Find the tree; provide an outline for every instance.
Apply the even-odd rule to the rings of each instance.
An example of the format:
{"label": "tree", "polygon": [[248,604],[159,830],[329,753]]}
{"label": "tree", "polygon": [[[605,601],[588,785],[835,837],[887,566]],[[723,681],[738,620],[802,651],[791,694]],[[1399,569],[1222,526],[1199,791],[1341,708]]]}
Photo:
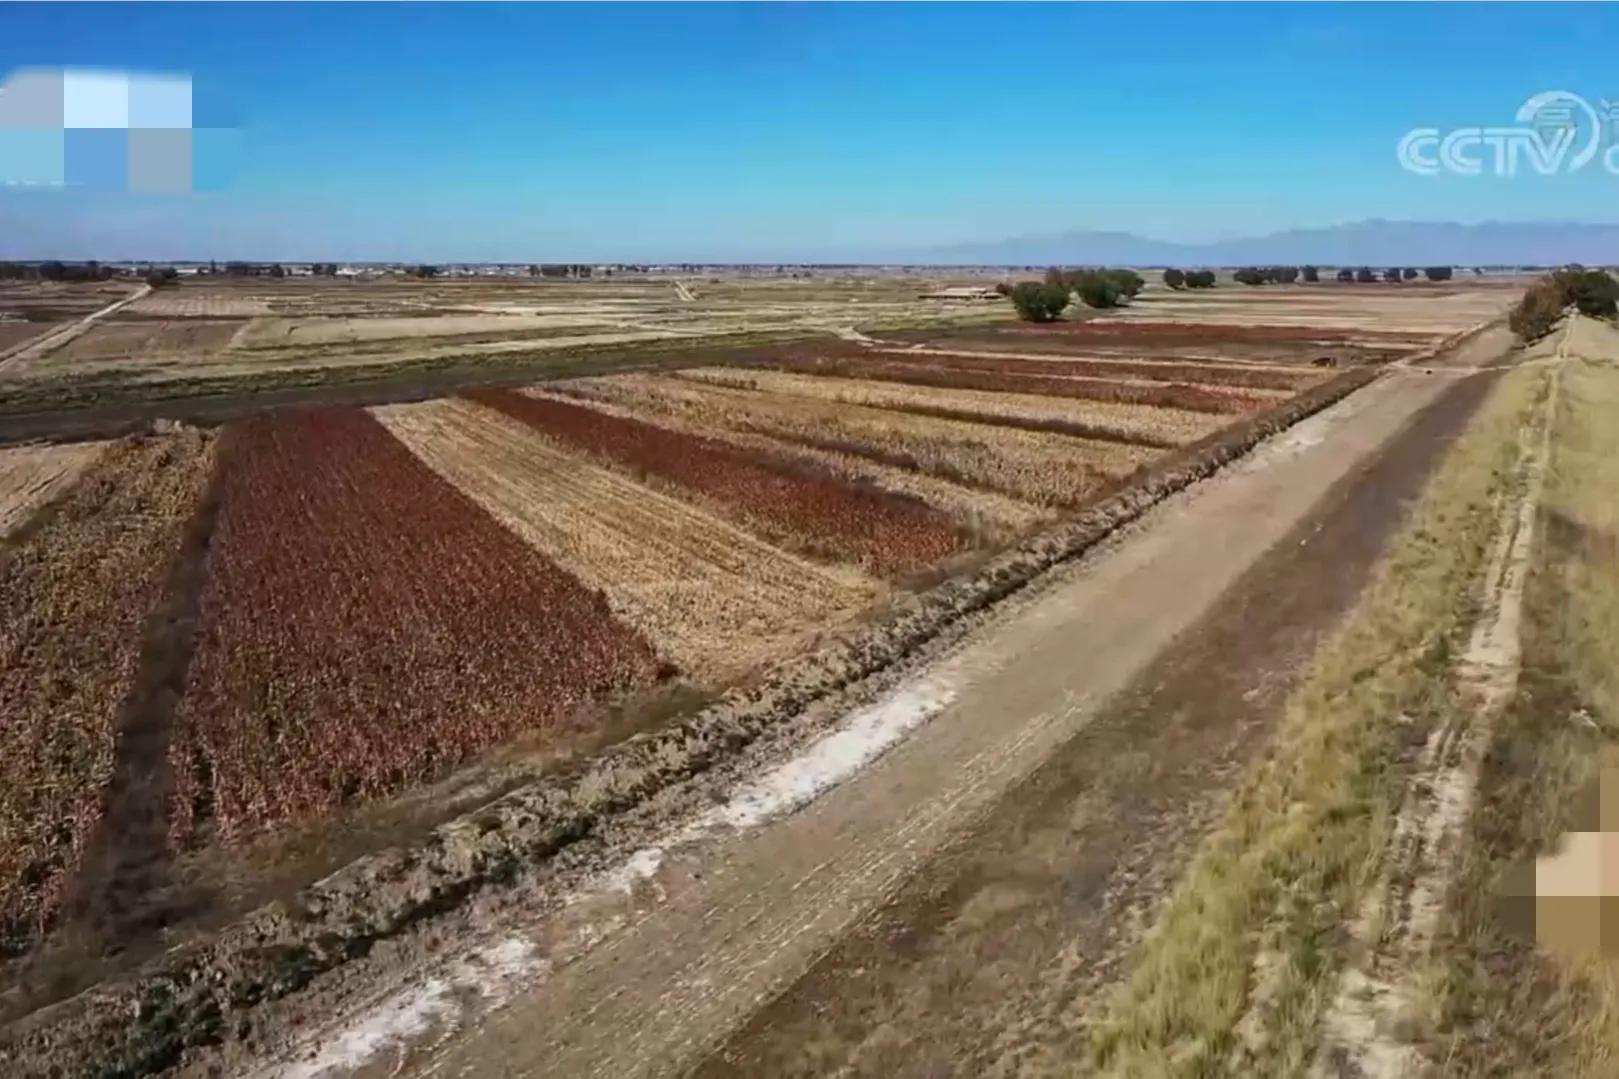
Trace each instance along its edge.
{"label": "tree", "polygon": [[1253,267],[1243,267],[1234,272],[1233,277],[1237,282],[1251,286],[1258,286],[1266,283],[1267,277],[1262,271]]}
{"label": "tree", "polygon": [[1179,290],[1187,286],[1187,275],[1182,271],[1176,268],[1168,268],[1163,273],[1163,281],[1166,286],[1172,289]]}
{"label": "tree", "polygon": [[1553,279],[1543,278],[1528,288],[1518,304],[1509,315],[1509,326],[1518,338],[1525,342],[1531,342],[1547,334],[1561,317],[1566,307],[1566,301],[1562,291]]}
{"label": "tree", "polygon": [[1133,270],[1125,269],[1110,269],[1101,271],[1101,276],[1114,286],[1118,293],[1125,297],[1134,298],[1146,284],[1145,279]]}
{"label": "tree", "polygon": [[1055,320],[1068,305],[1070,297],[1069,290],[1062,286],[1032,281],[1017,284],[1010,290],[1010,298],[1020,318],[1032,322],[1047,322]]}
{"label": "tree", "polygon": [[1307,283],[1318,283],[1320,279],[1317,267],[1310,265],[1305,265],[1301,271],[1303,280]]}
{"label": "tree", "polygon": [[1186,275],[1187,286],[1191,288],[1213,288],[1216,283],[1216,276],[1213,270],[1201,270],[1189,271]]}
{"label": "tree", "polygon": [[1403,279],[1407,281],[1414,280],[1419,276],[1419,272],[1415,268],[1408,267],[1401,269]]}
{"label": "tree", "polygon": [[1435,266],[1428,267],[1423,271],[1429,281],[1436,282],[1448,281],[1452,279],[1453,275],[1453,268],[1448,266]]}
{"label": "tree", "polygon": [[1590,270],[1581,272],[1569,285],[1567,291],[1576,307],[1581,313],[1591,317],[1612,318],[1619,314],[1619,282],[1606,272],[1599,270]]}
{"label": "tree", "polygon": [[1354,271],[1348,268],[1341,268],[1336,275],[1336,281],[1348,283],[1355,281],[1355,275]]}
{"label": "tree", "polygon": [[176,286],[179,282],[177,270],[171,266],[159,268],[154,267],[146,274],[144,279],[146,283],[155,289]]}
{"label": "tree", "polygon": [[1079,298],[1089,307],[1096,309],[1117,307],[1125,294],[1113,277],[1098,274],[1089,276],[1082,281],[1077,290]]}
{"label": "tree", "polygon": [[1400,268],[1396,267],[1390,267],[1383,273],[1383,281],[1391,283],[1398,283],[1402,280],[1402,276]]}
{"label": "tree", "polygon": [[1354,279],[1357,283],[1372,283],[1378,280],[1377,274],[1368,267],[1361,267],[1355,272]]}
{"label": "tree", "polygon": [[412,268],[410,272],[413,276],[424,279],[430,279],[436,277],[441,272],[438,266],[430,264],[421,264]]}

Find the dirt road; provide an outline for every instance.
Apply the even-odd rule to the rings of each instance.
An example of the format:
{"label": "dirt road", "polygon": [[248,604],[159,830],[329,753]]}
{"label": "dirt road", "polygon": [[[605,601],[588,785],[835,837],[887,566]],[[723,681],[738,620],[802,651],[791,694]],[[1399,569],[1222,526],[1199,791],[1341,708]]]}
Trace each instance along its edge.
{"label": "dirt road", "polygon": [[[1001,611],[976,635],[930,659],[836,732],[697,824],[674,825],[666,843],[639,851],[593,893],[470,957],[460,952],[398,994],[324,1026],[269,1073],[652,1075],[690,1071],[922,1073],[971,1065],[974,1072],[1064,1053],[1083,1030],[1083,1004],[1217,807],[1221,795],[1259,746],[1294,666],[1353,598],[1383,539],[1446,439],[1482,394],[1488,377],[1398,371],[1266,444],[1219,476],[1169,500],[1112,542]],[[892,749],[861,771],[859,764],[892,741]],[[801,811],[778,812],[819,792]]]}
{"label": "dirt road", "polygon": [[0,369],[12,362],[22,363],[37,359],[65,345],[84,333],[97,322],[151,294],[154,288],[148,284],[142,284],[130,294],[44,336],[25,343],[8,354],[0,354]]}

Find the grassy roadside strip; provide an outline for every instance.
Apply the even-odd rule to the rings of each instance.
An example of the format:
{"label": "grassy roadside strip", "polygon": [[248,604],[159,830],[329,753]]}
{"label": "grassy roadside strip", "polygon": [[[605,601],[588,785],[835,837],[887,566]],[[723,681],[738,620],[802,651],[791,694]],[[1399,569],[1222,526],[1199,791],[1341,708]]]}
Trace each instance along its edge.
{"label": "grassy roadside strip", "polygon": [[1564,372],[1562,398],[1552,431],[1550,467],[1541,512],[1544,538],[1526,585],[1522,669],[1518,692],[1496,727],[1480,778],[1480,798],[1423,982],[1429,1055],[1451,1076],[1545,1075],[1582,1076],[1613,1075],[1619,1068],[1619,973],[1613,962],[1556,957],[1506,927],[1493,903],[1507,873],[1554,849],[1564,830],[1590,830],[1590,822],[1577,822],[1576,808],[1589,794],[1600,767],[1619,768],[1619,501],[1614,494],[1619,488],[1619,366],[1574,362]]}
{"label": "grassy roadside strip", "polygon": [[[1309,1064],[1317,1017],[1330,996],[1347,941],[1342,929],[1362,894],[1375,882],[1407,779],[1402,761],[1453,703],[1450,665],[1475,612],[1475,588],[1495,534],[1501,500],[1513,487],[1521,427],[1544,391],[1545,373],[1531,370],[1506,376],[1442,464],[1406,528],[1393,543],[1356,611],[1319,653],[1288,705],[1273,750],[1246,781],[1136,956],[1129,977],[1092,1033],[1095,1066],[1106,1075],[1296,1074]],[[1242,1032],[1256,1018],[1263,1032],[1246,1038]]]}

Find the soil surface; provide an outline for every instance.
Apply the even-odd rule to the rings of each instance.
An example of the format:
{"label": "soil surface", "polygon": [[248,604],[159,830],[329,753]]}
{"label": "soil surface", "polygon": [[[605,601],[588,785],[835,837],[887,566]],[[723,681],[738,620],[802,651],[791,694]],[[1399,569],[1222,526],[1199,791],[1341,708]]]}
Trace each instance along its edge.
{"label": "soil surface", "polygon": [[[998,613],[980,633],[907,676],[884,707],[925,700],[930,717],[888,753],[799,812],[753,827],[641,853],[627,865],[620,897],[593,911],[585,944],[557,950],[499,992],[499,1004],[448,1030],[386,1014],[332,1023],[306,1052],[361,1045],[366,1052],[335,1058],[384,1073],[641,1075],[701,1070],[768,1074],[835,1069],[936,1074],[1070,1050],[1083,1031],[1083,1003],[1106,978],[1264,737],[1299,663],[1353,600],[1380,548],[1442,448],[1485,392],[1487,378],[1398,371],[1268,442],[1212,480],[1169,500],[1111,542]],[[535,925],[532,940],[556,941],[556,931]]]}

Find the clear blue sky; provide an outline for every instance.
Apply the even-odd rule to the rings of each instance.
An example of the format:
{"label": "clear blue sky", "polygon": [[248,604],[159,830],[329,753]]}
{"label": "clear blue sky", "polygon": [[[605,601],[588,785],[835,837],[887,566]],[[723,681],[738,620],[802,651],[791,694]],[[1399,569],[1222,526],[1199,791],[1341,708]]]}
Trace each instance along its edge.
{"label": "clear blue sky", "polygon": [[1505,124],[1528,95],[1552,88],[1619,100],[1619,9],[1593,6],[1177,5],[1116,6],[904,5],[142,5],[0,4],[0,70],[54,64],[192,73],[198,125],[229,120],[240,126],[239,173],[228,191],[164,197],[0,188],[0,253],[17,256],[503,259],[821,258],[1081,228],[1118,228],[1164,239],[1203,240],[1374,217],[1432,220],[1619,219],[1619,179],[1597,170],[1558,178],[1417,178],[1398,169],[1393,146],[1409,127]]}

